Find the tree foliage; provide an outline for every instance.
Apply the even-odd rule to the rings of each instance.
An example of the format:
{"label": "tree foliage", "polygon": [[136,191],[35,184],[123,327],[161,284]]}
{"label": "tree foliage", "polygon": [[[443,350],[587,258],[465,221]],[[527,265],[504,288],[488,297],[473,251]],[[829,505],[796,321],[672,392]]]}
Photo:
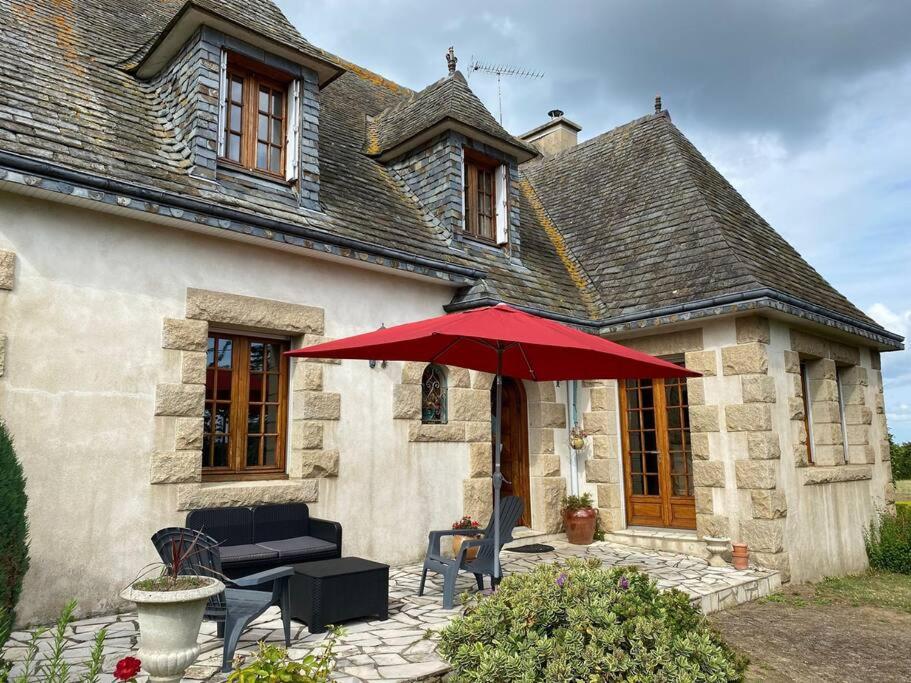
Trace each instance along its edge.
{"label": "tree foliage", "polygon": [[25,482],[21,465],[17,459],[12,441],[5,424],[0,420],[0,649],[7,642],[15,620],[15,609],[20,595],[23,578],[29,566],[28,553]]}

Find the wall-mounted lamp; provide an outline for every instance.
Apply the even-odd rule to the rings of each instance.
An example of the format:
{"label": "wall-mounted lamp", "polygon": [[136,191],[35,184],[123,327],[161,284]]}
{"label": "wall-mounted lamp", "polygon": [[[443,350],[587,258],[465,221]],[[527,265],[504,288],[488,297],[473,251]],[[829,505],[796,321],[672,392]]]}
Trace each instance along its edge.
{"label": "wall-mounted lamp", "polygon": [[[370,360],[368,361],[370,369],[374,369],[377,365],[378,361],[376,360]],[[381,368],[387,368],[387,363],[386,359],[379,362]],[[378,329],[385,329],[384,323],[382,323]]]}

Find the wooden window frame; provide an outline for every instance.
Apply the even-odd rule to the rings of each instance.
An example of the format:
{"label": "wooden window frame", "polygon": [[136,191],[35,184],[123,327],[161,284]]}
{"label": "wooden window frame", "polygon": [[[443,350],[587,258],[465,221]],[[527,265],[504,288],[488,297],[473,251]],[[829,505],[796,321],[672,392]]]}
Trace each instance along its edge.
{"label": "wooden window frame", "polygon": [[[211,421],[213,428],[208,434],[204,434],[204,444],[202,452],[202,481],[286,479],[286,451],[288,424],[289,368],[288,360],[284,353],[290,347],[287,340],[226,332],[210,331],[209,338],[230,339],[232,343],[231,382],[228,436],[228,465],[221,467],[207,465],[206,461],[214,463],[214,445],[212,438],[217,432],[214,416]],[[248,415],[250,405],[263,405],[268,403],[277,406],[275,465],[247,465]],[[279,384],[277,401],[266,401],[263,395],[260,401],[250,401],[249,383],[251,375],[250,364],[250,347],[252,343],[279,344],[279,366],[277,374]],[[225,403],[209,396],[209,368],[207,363],[207,378],[205,404],[207,408],[216,402]],[[208,445],[209,453],[206,452],[206,436],[210,437]],[[260,439],[260,454],[262,451],[262,439]],[[215,372],[216,384],[219,374]]]}
{"label": "wooden window frame", "polygon": [[804,424],[806,432],[807,464],[811,465],[815,465],[815,449],[812,418],[809,386],[810,382],[809,369],[809,360],[801,359],[799,365],[804,414]]}
{"label": "wooden window frame", "polygon": [[[464,158],[464,207],[465,211],[463,231],[464,235],[471,239],[491,245],[497,246],[497,172],[502,163],[495,159],[468,148],[463,148]],[[490,184],[491,190],[489,202],[491,236],[480,235],[480,204],[478,194],[478,174],[482,171],[490,176]]]}
{"label": "wooden window frame", "polygon": [[[289,116],[288,108],[293,77],[289,74],[233,53],[228,53],[227,59],[225,92],[221,94],[224,104],[224,128],[220,133],[225,139],[219,163],[248,173],[265,176],[274,180],[285,181]],[[266,140],[267,154],[271,155],[274,149],[278,148],[279,162],[277,171],[257,166],[257,146],[259,142],[258,122],[261,112],[259,106],[259,93],[261,86],[282,94],[281,129],[277,144],[270,138]],[[235,132],[231,126],[232,83],[236,78],[244,82],[242,87],[239,161],[229,157],[230,135]],[[269,110],[266,135],[271,136],[273,116]]]}
{"label": "wooden window frame", "polygon": [[[642,415],[642,380],[629,380],[636,383],[635,389],[638,394],[638,408],[630,408],[626,391],[634,389],[625,380],[618,380],[618,391],[621,427],[621,439],[627,524],[632,525],[642,525],[663,528],[696,529],[694,495],[674,495],[673,476],[683,476],[687,481],[687,490],[695,491],[692,468],[691,432],[689,427],[688,400],[684,404],[681,392],[679,403],[671,407],[680,411],[681,427],[669,428],[666,379],[649,379],[652,395],[651,409],[654,419],[655,442],[658,456],[656,473],[648,471],[643,461],[643,493],[639,494],[633,492],[633,474],[630,438],[629,410],[639,412],[640,432],[644,423]],[[684,453],[690,454],[690,466],[684,465],[684,471],[675,475],[673,471],[673,456],[670,448],[669,433],[674,430],[681,430]],[[657,474],[659,492],[667,486],[668,496],[649,493],[646,473]],[[649,517],[637,516],[634,511],[636,507],[648,509],[650,505],[654,508],[657,516]],[[680,392],[687,390],[686,379],[680,381],[670,380],[680,384]],[[643,442],[641,453],[645,455]],[[653,523],[660,520],[661,524]]]}

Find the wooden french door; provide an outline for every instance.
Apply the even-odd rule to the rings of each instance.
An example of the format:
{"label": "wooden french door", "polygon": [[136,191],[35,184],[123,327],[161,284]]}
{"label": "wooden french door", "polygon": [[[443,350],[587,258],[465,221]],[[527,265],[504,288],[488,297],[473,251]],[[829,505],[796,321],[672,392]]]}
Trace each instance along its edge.
{"label": "wooden french door", "polygon": [[686,379],[627,380],[620,383],[620,399],[627,519],[628,525],[638,525],[692,529],[696,528]]}
{"label": "wooden french door", "polygon": [[[527,408],[525,392],[520,382],[507,378],[503,378],[502,393],[501,469],[504,480],[501,490],[501,496],[515,495],[522,498],[524,505],[523,515],[518,525],[531,526],[530,484],[529,477]],[[496,387],[495,383],[491,391],[491,415],[495,417]],[[494,425],[493,418],[490,424]]]}

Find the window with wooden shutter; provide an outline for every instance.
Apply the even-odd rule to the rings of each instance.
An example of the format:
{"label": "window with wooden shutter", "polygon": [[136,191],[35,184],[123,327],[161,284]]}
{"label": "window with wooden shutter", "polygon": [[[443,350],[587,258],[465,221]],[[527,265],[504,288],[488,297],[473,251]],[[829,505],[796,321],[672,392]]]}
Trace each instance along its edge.
{"label": "window with wooden shutter", "polygon": [[203,478],[211,480],[247,478],[276,478],[284,475],[287,423],[288,367],[284,352],[289,349],[286,341],[214,332],[208,336],[202,465]]}
{"label": "window with wooden shutter", "polygon": [[223,126],[222,141],[219,147],[222,160],[247,170],[288,179],[296,176],[288,162],[292,158],[296,164],[297,155],[287,149],[291,140],[297,141],[296,131],[289,135],[288,124],[297,125],[297,113],[290,110],[289,99],[297,92],[291,75],[230,53],[226,57],[225,73],[223,78],[222,109],[220,116]]}
{"label": "window with wooden shutter", "polygon": [[501,193],[505,192],[505,183],[499,178],[501,166],[499,162],[469,149],[464,149],[464,177],[465,232],[473,238],[494,243],[502,241],[498,237],[498,186]]}

